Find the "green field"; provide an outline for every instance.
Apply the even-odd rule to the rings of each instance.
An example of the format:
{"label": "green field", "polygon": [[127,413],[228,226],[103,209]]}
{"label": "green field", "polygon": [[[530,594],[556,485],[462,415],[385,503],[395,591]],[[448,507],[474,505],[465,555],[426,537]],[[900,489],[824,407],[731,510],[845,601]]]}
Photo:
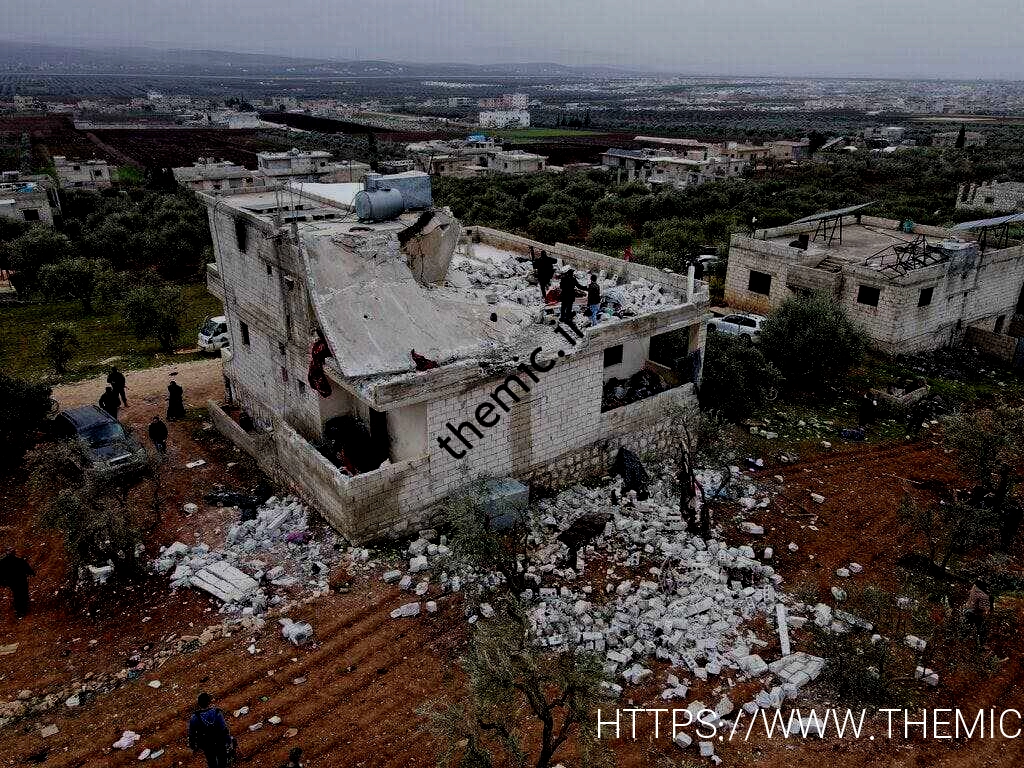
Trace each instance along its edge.
{"label": "green field", "polygon": [[[127,329],[116,312],[107,314],[98,311],[91,315],[83,314],[80,302],[72,301],[5,307],[0,308],[0,368],[9,374],[37,381],[56,383],[90,378],[105,372],[110,363],[101,366],[100,362],[118,356],[117,367],[128,370],[155,366],[200,357],[196,351],[171,355],[160,352],[156,340],[139,341]],[[182,330],[176,346],[180,349],[196,350],[198,328],[206,317],[220,314],[222,310],[219,300],[207,291],[204,284],[185,286],[185,310],[182,320]],[[40,354],[42,334],[46,327],[55,323],[67,323],[73,327],[78,336],[80,346],[65,375],[57,377]]]}

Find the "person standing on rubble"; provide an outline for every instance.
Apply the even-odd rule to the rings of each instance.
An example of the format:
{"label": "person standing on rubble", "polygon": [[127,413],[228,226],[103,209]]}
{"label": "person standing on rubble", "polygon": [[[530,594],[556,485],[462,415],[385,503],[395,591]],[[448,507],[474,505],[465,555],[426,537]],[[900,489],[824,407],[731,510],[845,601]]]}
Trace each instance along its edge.
{"label": "person standing on rubble", "polygon": [[212,696],[204,692],[199,694],[197,701],[197,708],[189,720],[187,732],[188,744],[194,754],[202,752],[206,759],[208,768],[225,768],[228,764],[228,755],[232,745],[232,739],[223,712],[218,708],[212,706]]}
{"label": "person standing on rubble", "polygon": [[172,380],[168,386],[168,397],[167,420],[172,421],[176,419],[185,417],[185,412],[183,402],[183,391],[182,387]]}
{"label": "person standing on rubble", "polygon": [[10,550],[0,561],[0,586],[5,586],[11,589],[15,614],[18,619],[24,618],[29,610],[28,576],[34,576],[35,572],[24,558],[19,557],[15,550]]}
{"label": "person standing on rubble", "polygon": [[546,250],[542,250],[539,257],[532,259],[532,245],[531,247],[531,257],[540,288],[542,297],[542,303],[546,302],[546,298],[555,270],[556,260],[548,255]]}
{"label": "person standing on rubble", "polygon": [[598,315],[601,304],[601,292],[598,280],[597,275],[592,273],[590,277],[590,282],[587,287],[587,298],[588,312],[592,325],[598,324]]}
{"label": "person standing on rubble", "polygon": [[564,268],[560,281],[560,294],[561,308],[560,317],[561,321],[571,326],[573,325],[573,308],[576,298],[576,290],[585,291],[584,286],[580,285],[577,280],[573,268],[567,264]]}

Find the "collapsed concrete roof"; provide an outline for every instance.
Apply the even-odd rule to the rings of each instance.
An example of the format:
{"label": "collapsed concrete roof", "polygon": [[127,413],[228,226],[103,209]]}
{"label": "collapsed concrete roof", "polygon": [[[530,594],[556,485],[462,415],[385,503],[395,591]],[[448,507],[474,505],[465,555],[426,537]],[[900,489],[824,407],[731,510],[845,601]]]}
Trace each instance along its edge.
{"label": "collapsed concrete roof", "polygon": [[447,210],[434,209],[431,216],[402,217],[402,227],[381,228],[353,227],[345,235],[303,232],[303,257],[306,265],[311,302],[339,370],[349,378],[414,371],[410,349],[441,362],[466,357],[488,357],[513,340],[532,314],[526,307],[511,304],[493,305],[453,286],[436,284],[445,277],[460,236],[460,226]]}

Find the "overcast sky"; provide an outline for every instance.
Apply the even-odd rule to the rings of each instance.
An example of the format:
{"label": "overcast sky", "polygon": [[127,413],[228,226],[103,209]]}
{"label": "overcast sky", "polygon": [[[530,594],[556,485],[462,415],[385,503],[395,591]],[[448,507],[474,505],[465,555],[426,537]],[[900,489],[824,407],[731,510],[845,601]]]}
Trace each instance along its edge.
{"label": "overcast sky", "polygon": [[546,61],[568,64],[603,64],[665,70],[684,74],[847,75],[1024,79],[1023,0],[787,0],[345,0],[0,0],[0,38],[58,44],[201,48],[343,59],[374,58],[399,61],[484,63]]}

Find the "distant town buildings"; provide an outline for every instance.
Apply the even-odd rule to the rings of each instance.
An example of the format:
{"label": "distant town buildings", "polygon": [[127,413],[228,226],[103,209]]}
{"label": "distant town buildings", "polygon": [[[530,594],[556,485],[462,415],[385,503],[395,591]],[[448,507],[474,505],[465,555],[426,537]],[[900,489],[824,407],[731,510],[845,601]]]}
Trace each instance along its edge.
{"label": "distant town buildings", "polygon": [[[960,137],[960,132],[958,131],[948,131],[936,133],[932,135],[932,145],[936,147],[955,147]],[[979,132],[971,131],[964,132],[964,147],[983,147],[986,143],[986,139],[985,135]]]}
{"label": "distant town buildings", "polygon": [[1024,211],[1024,182],[1011,181],[1005,182],[990,182],[962,184],[958,191],[956,207],[959,209],[967,209],[982,210],[997,213],[1008,213],[1020,211]]}
{"label": "distant town buildings", "polygon": [[106,160],[99,159],[79,160],[70,160],[63,156],[53,156],[54,169],[61,189],[89,189],[96,190],[108,188],[112,185],[112,173],[115,169],[110,167]]}
{"label": "distant town buildings", "polygon": [[490,173],[515,174],[537,173],[547,170],[547,157],[522,150],[506,150],[494,140],[481,135],[462,140],[448,141],[438,140],[408,144],[407,151],[411,156],[416,169],[435,175],[457,177],[467,177]]}
{"label": "distant town buildings", "polygon": [[483,98],[478,100],[477,105],[482,110],[527,110],[529,103],[529,95],[522,93],[506,93],[499,97],[495,98]]}
{"label": "distant town buildings", "polygon": [[530,128],[530,113],[526,110],[509,110],[502,110],[480,111],[477,123],[483,128]]}
{"label": "distant town buildings", "polygon": [[191,190],[213,193],[227,191],[238,192],[263,189],[290,182],[344,183],[361,181],[371,171],[368,164],[349,160],[335,161],[331,153],[320,150],[303,150],[293,149],[286,152],[257,152],[257,169],[251,170],[228,161],[205,157],[201,157],[191,166],[173,168],[173,175],[179,184]]}
{"label": "distant town buildings", "polygon": [[234,190],[253,189],[257,187],[258,173],[230,162],[201,157],[192,166],[173,168],[174,179],[182,186],[195,191],[218,191],[228,189]]}

